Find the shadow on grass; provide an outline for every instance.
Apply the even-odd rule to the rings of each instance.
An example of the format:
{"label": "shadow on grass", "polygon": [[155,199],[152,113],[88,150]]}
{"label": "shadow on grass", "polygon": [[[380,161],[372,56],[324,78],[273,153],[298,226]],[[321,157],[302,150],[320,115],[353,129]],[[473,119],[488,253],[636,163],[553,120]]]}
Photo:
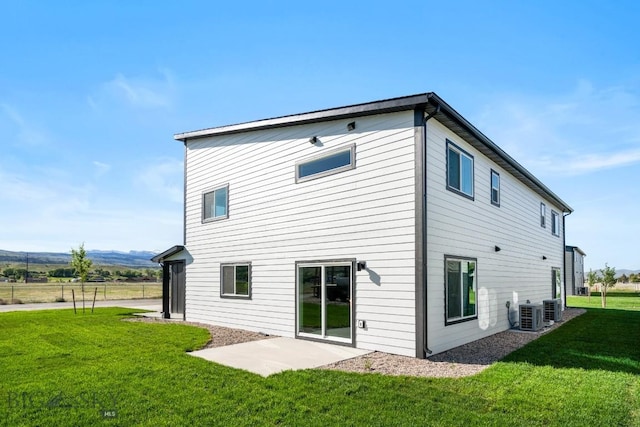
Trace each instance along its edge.
{"label": "shadow on grass", "polygon": [[640,312],[610,309],[597,309],[589,308],[584,315],[580,316],[558,329],[532,342],[504,358],[502,362],[525,362],[532,365],[591,370],[602,370],[640,375]]}

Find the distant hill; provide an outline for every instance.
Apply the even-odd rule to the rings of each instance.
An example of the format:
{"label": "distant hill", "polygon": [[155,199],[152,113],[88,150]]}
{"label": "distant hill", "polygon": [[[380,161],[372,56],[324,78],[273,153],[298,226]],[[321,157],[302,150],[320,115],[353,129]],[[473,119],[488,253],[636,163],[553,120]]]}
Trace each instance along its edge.
{"label": "distant hill", "polygon": [[631,274],[636,274],[640,273],[640,270],[636,270],[620,269],[616,269],[616,277],[619,277],[623,275],[629,276]]}
{"label": "distant hill", "polygon": [[[157,267],[157,265],[149,260],[157,253],[146,251],[131,251],[127,252],[92,250],[87,250],[87,257],[96,265],[115,265],[129,267]],[[71,257],[71,253],[33,252],[28,252],[29,264],[69,264]],[[5,263],[26,263],[27,252],[16,252],[0,250],[0,262]]]}

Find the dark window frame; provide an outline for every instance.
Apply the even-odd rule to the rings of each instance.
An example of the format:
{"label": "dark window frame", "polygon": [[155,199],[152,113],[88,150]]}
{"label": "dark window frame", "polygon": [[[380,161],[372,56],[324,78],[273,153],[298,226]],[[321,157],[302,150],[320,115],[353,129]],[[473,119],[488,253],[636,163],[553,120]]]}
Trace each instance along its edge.
{"label": "dark window frame", "polygon": [[559,237],[560,235],[560,224],[559,213],[553,210],[551,210],[551,232],[553,236]]}
{"label": "dark window frame", "polygon": [[[328,176],[354,169],[356,168],[356,161],[355,157],[356,153],[356,144],[351,144],[351,145],[324,152],[320,154],[295,162],[295,183],[301,183]],[[348,151],[350,158],[349,164],[344,165],[334,168],[324,170],[320,172],[309,174],[310,175],[301,176],[300,170],[301,166],[331,157]]]}
{"label": "dark window frame", "polygon": [[[501,189],[500,174],[496,171],[492,169],[491,168],[490,175],[490,196],[491,204],[495,206],[500,207],[501,201]],[[498,200],[494,200],[494,189],[493,180],[494,176],[496,176],[498,181],[498,184],[496,189],[497,199]]]}
{"label": "dark window frame", "polygon": [[[478,282],[477,277],[478,265],[477,258],[452,255],[444,255],[444,292],[445,296],[444,305],[445,303],[444,314],[445,326],[453,325],[475,320],[478,318],[478,310],[479,306],[478,301]],[[464,316],[463,314],[459,317],[449,318],[449,291],[448,268],[447,264],[449,261],[468,262],[472,262],[475,264],[474,271],[474,279],[473,286],[475,294],[475,313],[472,315]],[[462,306],[463,293],[460,302]]]}
{"label": "dark window frame", "polygon": [[[471,200],[475,200],[475,161],[474,156],[451,141],[447,139],[446,142],[446,189]],[[471,195],[462,190],[463,184],[463,180],[462,155],[471,160]],[[459,181],[458,186],[461,188],[457,188],[454,183],[451,183],[450,176],[450,150],[459,155],[458,166],[458,177]]]}
{"label": "dark window frame", "polygon": [[[220,263],[220,298],[239,299],[252,299],[252,266],[251,262],[235,262],[231,263]],[[243,294],[237,293],[237,267],[247,267],[247,294]],[[234,279],[234,284],[233,282],[234,289],[234,293],[224,293],[224,267],[233,267]]]}
{"label": "dark window frame", "polygon": [[[203,223],[213,222],[229,218],[229,184],[227,183],[202,192],[202,199],[201,204],[202,216],[201,220]],[[215,211],[216,192],[225,189],[225,213],[222,215],[215,215],[207,216],[207,210],[211,207],[206,205],[206,199],[208,195],[213,194],[213,199],[212,201]]]}

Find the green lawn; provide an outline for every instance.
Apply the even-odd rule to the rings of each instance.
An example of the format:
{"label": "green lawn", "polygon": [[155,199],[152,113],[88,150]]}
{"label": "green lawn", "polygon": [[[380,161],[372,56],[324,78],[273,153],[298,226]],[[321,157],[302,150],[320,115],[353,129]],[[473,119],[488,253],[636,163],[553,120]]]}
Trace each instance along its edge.
{"label": "green lawn", "polygon": [[[607,294],[607,309],[615,309],[640,311],[640,292],[628,291],[620,291],[610,290]],[[587,296],[567,296],[567,305],[570,307],[595,308],[601,308],[601,297],[599,292],[592,292],[590,298]]]}
{"label": "green lawn", "polygon": [[[185,352],[202,346],[209,337],[205,330],[184,325],[121,322],[131,310],[113,308],[97,310],[95,314],[74,316],[71,310],[3,313],[0,317],[0,425],[149,425],[304,425],[423,426],[639,426],[640,419],[640,312],[594,309],[535,341],[478,375],[462,379],[432,379],[359,374],[317,370],[286,372],[266,378],[187,356]],[[100,410],[116,410],[115,418],[103,418]]]}

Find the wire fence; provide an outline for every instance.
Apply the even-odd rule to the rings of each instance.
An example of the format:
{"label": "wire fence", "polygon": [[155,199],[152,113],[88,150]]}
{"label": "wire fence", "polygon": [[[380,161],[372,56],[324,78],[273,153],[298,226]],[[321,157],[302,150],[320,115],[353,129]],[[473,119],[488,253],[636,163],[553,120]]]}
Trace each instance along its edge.
{"label": "wire fence", "polygon": [[[38,284],[6,283],[0,285],[0,304],[14,304],[44,302],[63,302],[72,300],[72,289],[75,293],[76,301],[82,296],[82,283],[58,283]],[[162,297],[162,284],[154,282],[126,283],[116,283],[107,282],[103,283],[84,283],[85,299],[92,299],[95,292],[97,300],[142,299]]]}

